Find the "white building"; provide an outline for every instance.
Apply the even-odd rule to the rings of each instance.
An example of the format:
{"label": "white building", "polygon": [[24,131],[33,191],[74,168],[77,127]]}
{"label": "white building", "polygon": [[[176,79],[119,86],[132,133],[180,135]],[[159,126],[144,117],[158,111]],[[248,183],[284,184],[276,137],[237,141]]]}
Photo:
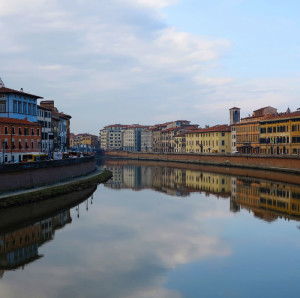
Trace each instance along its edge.
{"label": "white building", "polygon": [[152,129],[146,129],[141,132],[141,151],[144,152],[151,152],[152,150]]}
{"label": "white building", "polygon": [[123,132],[127,129],[128,125],[114,124],[113,125],[109,125],[104,127],[100,132],[100,140],[101,144],[100,145],[102,150],[122,150],[123,146]]}
{"label": "white building", "polygon": [[38,106],[38,110],[37,117],[38,123],[42,125],[42,144],[40,150],[41,151],[47,153],[52,152],[53,150],[53,135],[51,127],[51,110],[44,107]]}
{"label": "white building", "polygon": [[240,121],[240,108],[234,107],[229,110],[230,112],[230,117],[231,135],[231,148],[232,152],[236,152],[237,151],[236,142],[236,128],[235,123],[241,122]]}

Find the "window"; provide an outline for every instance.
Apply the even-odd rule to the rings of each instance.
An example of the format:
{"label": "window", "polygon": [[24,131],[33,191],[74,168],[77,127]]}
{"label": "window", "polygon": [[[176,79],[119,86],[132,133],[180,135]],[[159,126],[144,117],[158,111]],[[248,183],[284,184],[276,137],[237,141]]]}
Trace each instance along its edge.
{"label": "window", "polygon": [[32,127],[31,131],[31,135],[34,135],[34,129]]}
{"label": "window", "polygon": [[222,141],[222,146],[226,145],[225,144],[225,141],[223,139]]}
{"label": "window", "polygon": [[19,149],[23,148],[22,147],[22,143],[20,138],[19,140]]}
{"label": "window", "polygon": [[15,99],[13,102],[13,112],[16,113],[17,113],[17,102]]}
{"label": "window", "polygon": [[27,114],[27,103],[23,103],[23,114]]}
{"label": "window", "polygon": [[37,133],[38,137],[40,134],[40,130],[41,129],[37,128]]}
{"label": "window", "polygon": [[22,102],[20,101],[18,101],[18,113],[22,113]]}
{"label": "window", "polygon": [[12,125],[11,130],[11,134],[15,134],[15,129]]}
{"label": "window", "polygon": [[33,150],[34,146],[34,142],[35,141],[31,140],[31,147]]}
{"label": "window", "polygon": [[19,129],[19,135],[22,135],[22,130],[20,126]]}
{"label": "window", "polygon": [[6,101],[0,101],[0,113],[5,113],[6,111]]}
{"label": "window", "polygon": [[5,134],[8,134],[8,128],[9,127],[5,126],[4,131]]}

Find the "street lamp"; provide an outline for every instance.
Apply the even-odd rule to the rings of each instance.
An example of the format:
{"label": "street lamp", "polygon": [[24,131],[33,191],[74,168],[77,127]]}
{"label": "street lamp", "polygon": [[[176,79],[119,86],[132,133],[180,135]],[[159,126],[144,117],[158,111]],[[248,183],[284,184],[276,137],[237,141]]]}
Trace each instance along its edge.
{"label": "street lamp", "polygon": [[6,143],[5,142],[4,140],[2,143],[2,149],[3,161],[3,165],[5,163],[4,160],[4,148]]}

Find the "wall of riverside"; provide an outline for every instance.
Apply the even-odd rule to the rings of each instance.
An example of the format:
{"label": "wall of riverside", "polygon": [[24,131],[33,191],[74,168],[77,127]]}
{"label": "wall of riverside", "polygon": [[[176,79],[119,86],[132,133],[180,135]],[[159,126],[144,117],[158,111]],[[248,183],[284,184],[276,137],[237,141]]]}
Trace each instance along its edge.
{"label": "wall of riverside", "polygon": [[0,165],[0,192],[31,188],[38,186],[53,184],[59,182],[69,179],[89,174],[96,169],[96,161],[94,157],[86,157],[75,159],[68,159],[48,161],[28,163],[10,164]]}
{"label": "wall of riverside", "polygon": [[227,154],[182,154],[178,153],[174,154],[170,153],[166,154],[160,153],[142,153],[124,152],[120,151],[116,152],[112,151],[107,151],[109,152],[105,152],[105,156],[112,157],[118,157],[123,158],[143,160],[166,161],[176,161],[180,162],[204,164],[225,166],[230,167],[230,166],[237,167],[247,168],[268,169],[279,169],[293,172],[300,173],[300,156],[277,156],[255,155],[233,154],[235,155]]}

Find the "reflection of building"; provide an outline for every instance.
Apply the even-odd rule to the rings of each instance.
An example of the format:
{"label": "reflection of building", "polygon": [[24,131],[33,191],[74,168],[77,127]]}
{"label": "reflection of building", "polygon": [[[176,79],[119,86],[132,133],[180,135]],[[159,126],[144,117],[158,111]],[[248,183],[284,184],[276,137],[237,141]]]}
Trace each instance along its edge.
{"label": "reflection of building", "polygon": [[186,173],[186,186],[189,190],[193,189],[196,191],[203,191],[207,193],[211,193],[216,195],[225,197],[229,197],[231,192],[231,178],[230,176],[204,172],[187,170]]}
{"label": "reflection of building", "polygon": [[237,185],[236,198],[235,200],[236,204],[246,209],[253,211],[254,215],[268,221],[272,221],[278,218],[279,215],[287,218],[300,219],[300,186],[292,185],[281,183],[277,183],[266,181],[254,180],[250,178],[237,178]]}
{"label": "reflection of building", "polygon": [[38,248],[46,242],[53,239],[54,231],[71,222],[70,210],[61,213],[55,216],[38,222],[29,226],[15,230],[14,231],[0,234],[0,269],[4,271],[7,270],[15,270],[28,264],[41,257],[38,253]]}

